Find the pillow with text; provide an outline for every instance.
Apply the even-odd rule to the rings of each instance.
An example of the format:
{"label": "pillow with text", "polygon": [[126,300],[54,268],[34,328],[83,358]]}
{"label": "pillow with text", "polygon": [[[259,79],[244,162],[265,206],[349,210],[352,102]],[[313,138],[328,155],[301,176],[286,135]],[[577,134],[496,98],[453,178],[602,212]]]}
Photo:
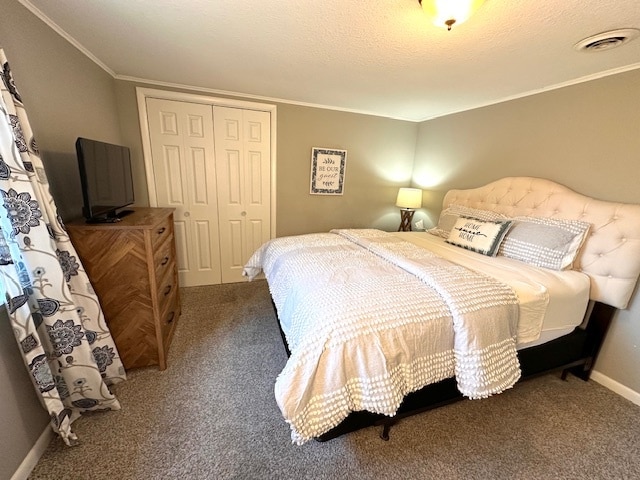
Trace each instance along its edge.
{"label": "pillow with text", "polygon": [[505,215],[492,211],[477,209],[456,204],[452,204],[441,212],[437,226],[429,230],[428,233],[447,239],[450,232],[460,216],[470,217],[485,221],[504,220],[508,220]]}
{"label": "pillow with text", "polygon": [[489,256],[496,256],[501,243],[513,223],[509,220],[491,220],[485,221],[470,217],[460,216],[454,224],[446,241],[447,243]]}

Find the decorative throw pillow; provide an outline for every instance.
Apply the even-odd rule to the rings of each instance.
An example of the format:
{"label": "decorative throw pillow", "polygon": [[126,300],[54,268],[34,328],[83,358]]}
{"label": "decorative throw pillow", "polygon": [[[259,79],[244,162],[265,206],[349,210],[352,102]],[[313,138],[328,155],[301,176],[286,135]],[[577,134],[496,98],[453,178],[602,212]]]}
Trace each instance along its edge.
{"label": "decorative throw pillow", "polygon": [[460,216],[451,230],[446,242],[487,256],[495,256],[503,239],[511,226],[512,222],[509,220],[502,221],[498,220],[490,221],[484,221],[469,217]]}
{"label": "decorative throw pillow", "polygon": [[485,221],[506,220],[507,217],[497,212],[482,210],[455,204],[452,204],[441,212],[437,226],[429,230],[428,233],[447,239],[450,232],[456,222],[461,215],[463,216],[475,218]]}
{"label": "decorative throw pillow", "polygon": [[533,217],[515,217],[513,226],[500,246],[499,255],[522,261],[532,265],[557,270],[570,269],[582,245],[591,226],[589,223],[576,220],[568,220]]}

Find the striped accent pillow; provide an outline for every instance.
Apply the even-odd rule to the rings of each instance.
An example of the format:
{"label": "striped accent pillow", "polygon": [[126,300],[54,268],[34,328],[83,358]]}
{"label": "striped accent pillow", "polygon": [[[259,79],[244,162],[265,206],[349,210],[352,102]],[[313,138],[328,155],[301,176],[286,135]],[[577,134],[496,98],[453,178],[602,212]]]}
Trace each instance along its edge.
{"label": "striped accent pillow", "polygon": [[497,254],[522,261],[531,265],[557,270],[563,270],[572,268],[573,264],[591,226],[589,223],[576,220],[568,220],[534,217],[515,217],[513,226],[505,237]]}
{"label": "striped accent pillow", "polygon": [[485,221],[508,220],[505,215],[492,211],[482,210],[455,204],[452,204],[441,212],[437,226],[429,230],[428,233],[444,238],[448,238],[451,230],[460,216],[463,216]]}

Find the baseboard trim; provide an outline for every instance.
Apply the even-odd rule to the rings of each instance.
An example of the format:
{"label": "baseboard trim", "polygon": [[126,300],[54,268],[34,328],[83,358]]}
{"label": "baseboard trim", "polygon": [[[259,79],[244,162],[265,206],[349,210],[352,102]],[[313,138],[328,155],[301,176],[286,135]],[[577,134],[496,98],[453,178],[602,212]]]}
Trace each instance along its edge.
{"label": "baseboard trim", "polygon": [[605,375],[597,371],[593,370],[591,373],[590,378],[591,379],[616,393],[629,400],[635,404],[640,406],[640,393],[633,390],[625,386]]}
{"label": "baseboard trim", "polygon": [[53,436],[53,431],[50,425],[48,423],[45,429],[42,433],[21,464],[11,478],[11,480],[26,480],[29,476],[44,452],[47,448]]}

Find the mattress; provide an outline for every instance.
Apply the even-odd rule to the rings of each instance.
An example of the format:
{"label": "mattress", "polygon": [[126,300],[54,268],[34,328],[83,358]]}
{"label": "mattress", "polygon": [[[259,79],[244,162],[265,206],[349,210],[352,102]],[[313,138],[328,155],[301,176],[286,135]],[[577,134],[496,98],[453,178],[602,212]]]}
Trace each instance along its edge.
{"label": "mattress", "polygon": [[525,348],[544,343],[569,333],[582,323],[589,301],[590,280],[588,276],[580,272],[571,270],[559,271],[531,266],[519,261],[503,257],[489,257],[460,248],[446,243],[444,239],[425,232],[399,232],[394,234],[404,240],[428,249],[451,261],[493,277],[511,286],[518,297],[520,304],[520,324],[526,327],[518,329],[518,349]]}

